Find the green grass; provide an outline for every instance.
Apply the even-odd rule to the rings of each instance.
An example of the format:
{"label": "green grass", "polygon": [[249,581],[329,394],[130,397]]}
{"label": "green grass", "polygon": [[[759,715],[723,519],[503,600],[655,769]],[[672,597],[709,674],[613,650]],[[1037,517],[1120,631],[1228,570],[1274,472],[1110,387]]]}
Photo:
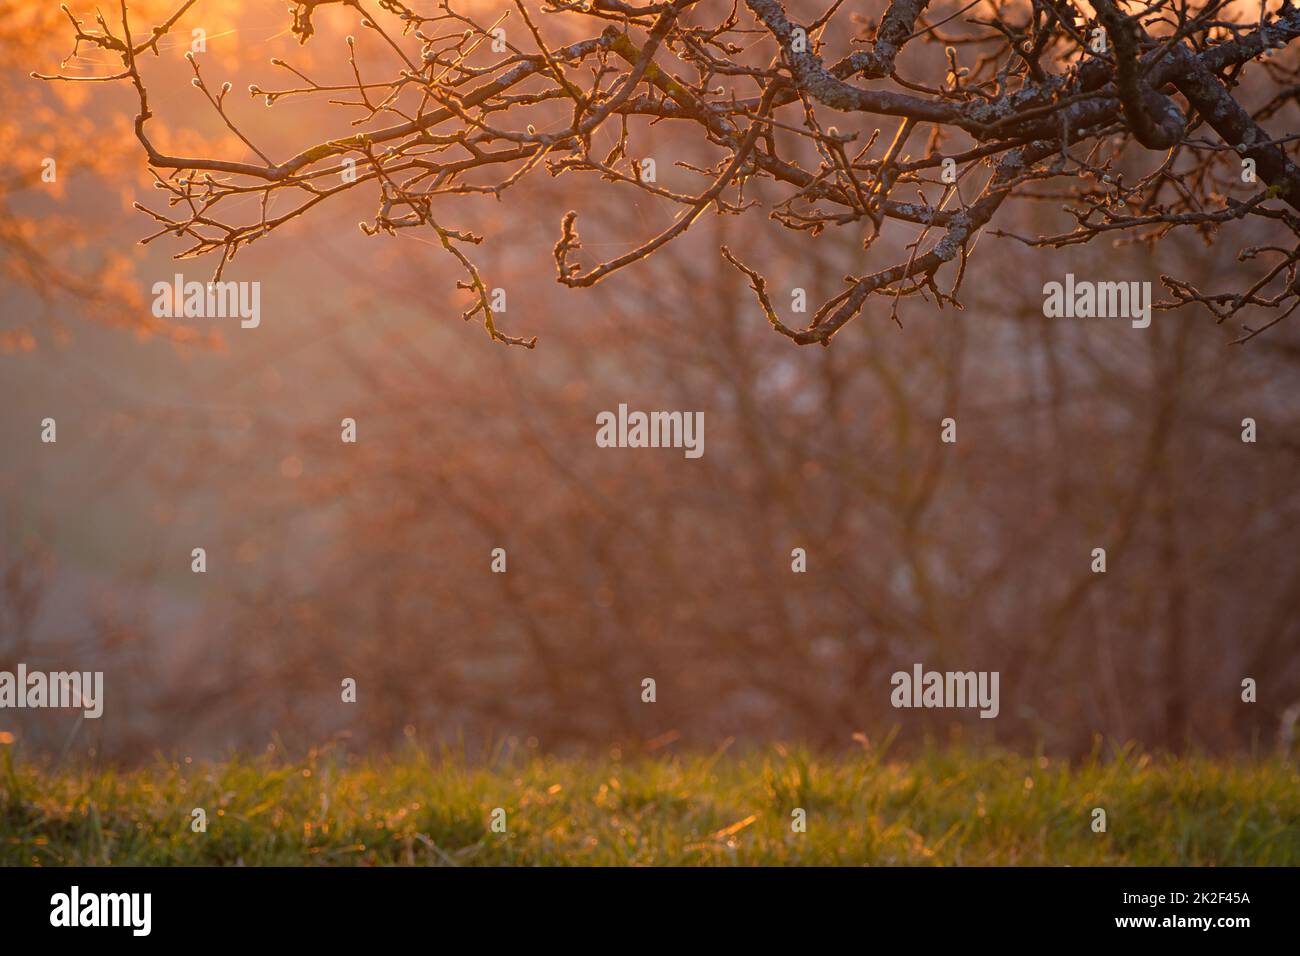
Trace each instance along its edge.
{"label": "green grass", "polygon": [[[131,771],[62,768],[17,761],[9,747],[0,747],[0,863],[7,865],[234,865],[568,865],[932,865],[1300,865],[1300,777],[1294,764],[1276,760],[1154,757],[1128,747],[1075,763],[998,752],[930,749],[906,761],[868,750],[831,756],[777,747],[746,754],[584,759],[500,753],[482,766],[420,752],[366,761],[322,752],[300,763],[237,759],[211,765],[166,763]],[[507,811],[508,833],[491,833],[489,819],[496,806]],[[1090,825],[1094,806],[1107,810],[1108,833],[1094,833]],[[791,811],[798,806],[807,811],[807,833],[791,832]],[[191,832],[191,809],[206,808],[207,833]]]}

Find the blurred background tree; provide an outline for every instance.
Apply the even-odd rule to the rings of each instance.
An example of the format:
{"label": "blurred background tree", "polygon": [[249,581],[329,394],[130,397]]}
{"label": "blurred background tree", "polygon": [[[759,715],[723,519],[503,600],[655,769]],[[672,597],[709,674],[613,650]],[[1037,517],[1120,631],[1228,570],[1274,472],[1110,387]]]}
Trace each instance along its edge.
{"label": "blurred background tree", "polygon": [[[507,292],[501,328],[542,338],[537,350],[503,349],[462,326],[464,269],[427,234],[366,238],[355,223],[375,219],[374,195],[355,189],[239,253],[224,278],[262,281],[264,324],[255,331],[205,320],[161,323],[171,335],[140,343],[111,325],[154,331],[142,291],[177,270],[156,242],[131,259],[133,279],[119,289],[88,266],[70,267],[126,319],[73,325],[87,300],[73,297],[62,321],[75,333],[31,354],[3,356],[4,609],[0,666],[104,668],[109,696],[103,720],[12,712],[3,719],[34,750],[90,749],[117,759],[262,747],[272,734],[294,748],[346,731],[362,746],[389,747],[411,732],[427,737],[531,736],[553,749],[642,741],[797,738],[832,746],[903,723],[905,739],[958,726],[1014,746],[1077,754],[1096,733],[1158,745],[1229,750],[1272,740],[1284,710],[1300,698],[1296,616],[1295,373],[1300,344],[1286,321],[1240,346],[1241,328],[1194,309],[1157,313],[1151,327],[1043,318],[1042,284],[1070,272],[1121,280],[1177,273],[1223,289],[1243,282],[1237,249],[1276,242],[1277,221],[1254,215],[1134,242],[1037,247],[984,234],[955,311],[911,295],[878,298],[825,349],[797,349],[771,331],[745,277],[717,253],[721,245],[764,274],[775,303],[802,287],[816,308],[859,271],[871,220],[813,233],[755,226],[765,213],[706,217],[680,238],[588,290],[557,285],[552,251],[561,217],[580,200],[589,259],[621,255],[672,224],[681,204],[626,184],[586,190],[569,174],[534,177],[500,204],[477,194],[447,197],[458,227],[486,237],[473,259],[487,286]],[[29,145],[74,115],[106,165],[80,201],[23,185],[51,262],[72,250],[52,226],[68,216],[91,257],[129,248],[150,226],[121,214],[121,199],[157,200],[121,120],[134,110],[131,90],[24,80],[67,52],[67,24],[40,22],[0,96],[94,96],[96,109],[10,113]],[[1001,717],[889,709],[889,674],[919,661],[934,669],[1002,671]],[[603,452],[594,445],[595,415],[618,406],[705,411],[707,454],[693,462],[672,451]],[[298,49],[279,12],[234,8],[206,31],[213,63],[232,74],[264,74],[267,57]],[[147,55],[154,109],[174,116],[193,100],[183,41]],[[1009,234],[1053,236],[1076,226],[1058,194],[1005,208],[997,225]],[[248,151],[216,116],[155,126],[168,151]],[[333,108],[284,102],[260,118],[259,135],[280,155]],[[1235,93],[1284,129],[1296,106],[1264,69],[1243,74]],[[321,8],[303,56],[332,61],[358,15],[343,5]],[[700,168],[718,163],[718,149],[667,123],[652,128],[657,153]],[[41,335],[37,273],[4,273],[8,313]],[[873,239],[872,258],[907,261],[918,227]],[[1145,176],[1149,158],[1117,149],[1111,175]],[[699,178],[662,162],[661,186],[693,192]],[[769,210],[787,193],[756,179],[745,192]],[[372,36],[355,46],[362,74],[387,53]],[[59,445],[40,446],[38,421],[58,417]],[[358,705],[339,703],[341,678],[358,679]],[[1260,703],[1240,702],[1242,677],[1260,681]],[[193,546],[208,549],[208,574],[189,573]],[[359,422],[356,446],[338,441],[342,417]],[[1083,176],[1079,187],[1099,203],[1113,190]],[[942,418],[958,420],[957,445],[938,442]],[[1092,548],[1107,548],[1108,573],[1090,573]],[[489,572],[493,547],[508,550],[508,573]],[[793,547],[808,550],[808,574],[790,572]],[[1259,442],[1241,443],[1242,418],[1258,421]],[[645,676],[659,685],[656,705],[639,702]],[[956,18],[943,31],[988,32]]]}

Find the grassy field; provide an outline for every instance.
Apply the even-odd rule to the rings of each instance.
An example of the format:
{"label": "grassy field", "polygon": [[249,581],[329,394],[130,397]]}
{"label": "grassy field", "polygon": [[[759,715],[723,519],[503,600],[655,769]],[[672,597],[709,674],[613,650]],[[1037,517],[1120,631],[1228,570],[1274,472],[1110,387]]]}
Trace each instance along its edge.
{"label": "grassy field", "polygon": [[[14,759],[12,748],[0,747],[0,863],[7,865],[117,864],[376,865],[655,865],[1144,864],[1211,865],[1300,865],[1300,777],[1294,764],[1268,760],[1223,761],[1153,757],[1125,747],[1075,764],[1004,753],[933,749],[906,761],[865,750],[831,757],[777,747],[753,753],[574,760],[499,754],[485,766],[419,752],[368,761],[322,753],[302,762],[232,760],[212,765],[163,763],[129,772],[48,768]],[[495,807],[506,810],[507,833],[491,832],[490,821]],[[191,811],[201,806],[207,813],[207,832],[192,832]],[[1107,811],[1107,833],[1091,830],[1094,807]],[[791,832],[793,809],[806,810],[806,833]]]}

